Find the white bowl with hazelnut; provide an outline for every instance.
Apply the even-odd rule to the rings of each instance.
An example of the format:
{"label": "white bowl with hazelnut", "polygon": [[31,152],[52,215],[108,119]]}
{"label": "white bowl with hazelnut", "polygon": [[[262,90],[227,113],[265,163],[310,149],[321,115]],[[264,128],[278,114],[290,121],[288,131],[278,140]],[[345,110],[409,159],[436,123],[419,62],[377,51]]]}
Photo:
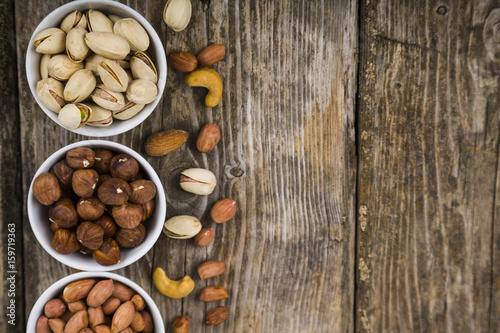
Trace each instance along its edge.
{"label": "white bowl with hazelnut", "polygon": [[166,84],[167,68],[164,46],[155,30],[145,18],[130,7],[115,1],[107,0],[87,0],[71,2],[57,8],[44,18],[34,32],[30,40],[26,56],[26,72],[29,86],[33,96],[40,107],[50,118],[63,127],[78,134],[96,137],[111,136],[126,132],[143,122],[155,109],[161,98]]}
{"label": "white bowl with hazelnut", "polygon": [[122,268],[138,260],[152,248],[161,233],[166,213],[166,202],[162,183],[152,166],[139,154],[126,146],[114,142],[101,140],[89,140],[77,142],[62,148],[50,156],[40,167],[34,177],[28,193],[27,204],[29,220],[35,236],[44,249],[54,258],[64,264],[77,269],[87,271],[107,271]]}
{"label": "white bowl with hazelnut", "polygon": [[93,332],[110,332],[112,328],[122,331],[127,327],[131,330],[139,331],[148,333],[165,331],[162,317],[158,308],[150,296],[138,285],[129,279],[113,273],[103,272],[79,272],[63,278],[50,286],[38,299],[31,310],[27,325],[26,332],[62,332],[68,325],[71,332],[79,332],[86,328],[92,329]]}

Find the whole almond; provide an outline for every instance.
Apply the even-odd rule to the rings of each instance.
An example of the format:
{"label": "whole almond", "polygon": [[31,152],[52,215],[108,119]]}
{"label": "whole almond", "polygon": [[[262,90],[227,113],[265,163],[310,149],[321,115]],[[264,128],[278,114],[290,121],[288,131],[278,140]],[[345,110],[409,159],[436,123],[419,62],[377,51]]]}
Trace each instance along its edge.
{"label": "whole almond", "polygon": [[141,311],[141,316],[142,314],[145,325],[144,329],[142,333],[152,333],[153,331],[154,326],[153,325],[153,321],[151,316],[149,312],[145,311]]}
{"label": "whole almond", "polygon": [[83,329],[88,327],[88,319],[87,312],[85,311],[82,311],[75,313],[71,318],[66,324],[64,331],[64,333],[78,333]]}
{"label": "whole almond", "polygon": [[88,316],[89,326],[92,328],[99,325],[104,324],[105,320],[104,312],[103,311],[101,306],[97,306],[99,307],[89,307],[87,311],[88,312]]}
{"label": "whole almond", "polygon": [[133,331],[138,332],[142,332],[144,329],[145,325],[144,320],[141,314],[137,311],[136,311],[134,315],[134,317],[130,325],[130,327]]}
{"label": "whole almond", "polygon": [[203,228],[194,238],[194,244],[200,247],[204,247],[208,245],[213,239],[215,234],[215,232],[213,228]]}
{"label": "whole almond", "polygon": [[39,333],[51,333],[51,330],[49,326],[49,319],[43,315],[39,317],[39,318],[36,325],[36,332]]}
{"label": "whole almond", "polygon": [[188,138],[188,133],[182,130],[167,130],[165,131],[159,132],[152,135],[147,139],[145,145],[146,153],[151,156],[162,156],[170,153],[176,150],[182,146],[186,142]]}
{"label": "whole almond", "polygon": [[177,51],[179,52],[174,52],[169,55],[168,59],[171,65],[177,70],[183,72],[190,72],[197,68],[198,62],[197,58],[191,53],[187,52]]}
{"label": "whole almond", "polygon": [[228,221],[235,215],[237,207],[236,205],[236,201],[232,199],[222,199],[215,204],[212,208],[210,214],[214,222],[219,223],[224,223]]}
{"label": "whole almond", "polygon": [[112,295],[114,288],[114,284],[112,279],[107,280],[103,280],[97,283],[88,294],[87,301],[88,306],[92,307],[96,307],[101,305]]}
{"label": "whole almond", "polygon": [[86,303],[81,300],[73,302],[69,303],[68,304],[68,308],[70,312],[76,313],[81,311],[85,311],[87,310],[87,306]]}
{"label": "whole almond", "polygon": [[204,263],[203,263],[198,266],[198,273],[201,279],[205,280],[209,278],[217,276],[225,272],[226,268],[226,266],[224,262],[218,261],[208,261]]}
{"label": "whole almond", "polygon": [[219,306],[213,310],[209,313],[206,319],[206,324],[210,326],[214,326],[218,325],[224,321],[229,317],[229,310],[223,306]]}
{"label": "whole almond", "polygon": [[112,333],[120,332],[129,326],[132,322],[134,318],[136,312],[133,304],[131,301],[128,301],[119,306],[113,316],[111,328]]}
{"label": "whole almond", "polygon": [[190,323],[187,317],[183,316],[179,316],[173,321],[172,326],[172,332],[175,333],[189,333]]}
{"label": "whole almond", "polygon": [[69,311],[69,309],[59,318],[62,319],[65,323],[69,321],[74,314],[73,312]]}
{"label": "whole almond", "polygon": [[210,287],[205,287],[201,292],[199,296],[200,300],[204,301],[205,302],[209,302],[218,301],[229,297],[229,295],[225,289],[221,286],[208,286]]}
{"label": "whole almond", "polygon": [[[110,297],[108,300],[103,303],[102,308],[103,312],[105,315],[109,315],[113,314],[116,310],[121,304],[121,300],[115,297]],[[116,286],[116,281],[115,284]]]}
{"label": "whole almond", "polygon": [[44,314],[47,318],[51,319],[52,318],[58,318],[62,316],[66,310],[66,306],[64,302],[60,299],[56,298],[51,300],[45,304],[44,309]]}
{"label": "whole almond", "polygon": [[136,310],[137,311],[142,311],[145,307],[145,302],[143,298],[139,295],[137,294],[133,296],[131,300],[133,303]]}
{"label": "whole almond", "polygon": [[203,127],[198,136],[196,144],[198,150],[203,153],[208,153],[212,151],[220,140],[220,130],[218,126],[214,123],[208,123]]}
{"label": "whole almond", "polygon": [[111,333],[111,328],[107,325],[99,325],[93,328],[94,333]]}
{"label": "whole almond", "polygon": [[212,65],[223,59],[225,55],[225,46],[222,44],[213,44],[204,49],[201,53],[197,56],[198,64],[203,67],[207,67]]}
{"label": "whole almond", "polygon": [[114,287],[113,291],[112,296],[118,298],[121,302],[125,302],[131,300],[132,296],[136,293],[130,288],[118,282],[114,281]]}
{"label": "whole almond", "polygon": [[97,282],[93,279],[87,279],[85,280],[81,280],[71,283],[64,289],[63,293],[63,297],[65,302],[69,303],[77,301],[86,297],[95,284]]}
{"label": "whole almond", "polygon": [[48,323],[50,328],[53,333],[63,333],[66,323],[65,321],[59,318],[51,318],[53,319],[49,319]]}
{"label": "whole almond", "polygon": [[78,333],[93,333],[95,332],[91,329],[89,328],[85,328]]}

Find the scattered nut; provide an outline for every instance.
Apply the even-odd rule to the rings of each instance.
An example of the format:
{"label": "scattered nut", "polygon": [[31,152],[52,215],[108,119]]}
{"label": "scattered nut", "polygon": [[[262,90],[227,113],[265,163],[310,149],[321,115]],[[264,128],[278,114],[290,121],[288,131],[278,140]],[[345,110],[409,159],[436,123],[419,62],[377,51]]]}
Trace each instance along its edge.
{"label": "scattered nut", "polygon": [[201,279],[203,280],[220,275],[226,271],[226,266],[224,262],[218,261],[208,261],[204,263],[203,263],[198,266],[198,273]]}
{"label": "scattered nut", "polygon": [[196,246],[203,247],[207,246],[213,240],[215,233],[214,229],[212,228],[203,228],[194,238],[194,242]]}
{"label": "scattered nut", "polygon": [[224,58],[225,54],[225,46],[222,44],[213,44],[204,49],[201,53],[197,56],[198,64],[203,67],[207,67],[211,66]]}
{"label": "scattered nut", "polygon": [[210,171],[205,169],[197,168],[193,168],[184,170],[181,174],[180,184],[181,188],[188,192],[200,195],[207,195],[212,193],[217,183],[215,175]]}
{"label": "scattered nut", "polygon": [[168,0],[165,6],[163,14],[163,18],[166,24],[172,29],[176,32],[180,32],[186,28],[191,18],[192,9],[191,0]]}
{"label": "scattered nut", "polygon": [[215,107],[220,101],[222,96],[223,88],[222,80],[217,72],[211,69],[207,68],[201,68],[193,71],[187,74],[185,78],[185,83],[192,87],[203,87],[209,90],[204,102],[207,107]]}
{"label": "scattered nut", "polygon": [[191,53],[187,52],[177,51],[179,52],[174,52],[169,55],[168,59],[171,65],[177,70],[181,72],[190,72],[196,69],[198,62],[197,58]]}
{"label": "scattered nut", "polygon": [[176,150],[182,146],[187,141],[188,137],[188,133],[182,130],[167,130],[165,131],[159,132],[152,135],[147,139],[145,145],[146,153],[151,156],[162,156],[170,153]]}
{"label": "scattered nut", "polygon": [[209,287],[205,287],[201,292],[199,296],[200,300],[204,301],[205,302],[209,302],[218,301],[229,297],[229,295],[225,289],[221,286],[211,286]]}
{"label": "scattered nut", "polygon": [[62,192],[59,184],[57,178],[53,174],[49,173],[43,173],[36,178],[33,183],[33,194],[38,201],[43,205],[49,206],[61,198]]}
{"label": "scattered nut", "polygon": [[162,294],[168,297],[177,299],[186,297],[194,289],[195,285],[194,281],[188,276],[184,276],[181,280],[175,281],[169,279],[163,269],[158,267],[153,274],[153,280],[156,287]]}
{"label": "scattered nut", "polygon": [[206,324],[210,326],[214,326],[218,325],[224,321],[229,317],[229,310],[223,306],[219,306],[213,310],[209,313],[206,319]]}
{"label": "scattered nut", "polygon": [[200,231],[202,227],[200,221],[196,217],[185,215],[180,215],[171,218],[164,223],[163,231],[168,237],[176,239],[188,239],[193,237]]}
{"label": "scattered nut", "polygon": [[187,317],[183,316],[179,316],[173,321],[172,325],[172,329],[173,333],[187,333],[189,332],[190,324],[189,320]]}
{"label": "scattered nut", "polygon": [[214,123],[209,123],[204,126],[200,132],[197,139],[196,145],[198,150],[203,153],[208,153],[212,151],[218,143],[220,139],[220,130],[218,126]]}
{"label": "scattered nut", "polygon": [[232,199],[222,199],[215,204],[212,208],[210,214],[214,222],[219,223],[224,223],[228,221],[235,215],[237,206],[236,205],[236,201]]}

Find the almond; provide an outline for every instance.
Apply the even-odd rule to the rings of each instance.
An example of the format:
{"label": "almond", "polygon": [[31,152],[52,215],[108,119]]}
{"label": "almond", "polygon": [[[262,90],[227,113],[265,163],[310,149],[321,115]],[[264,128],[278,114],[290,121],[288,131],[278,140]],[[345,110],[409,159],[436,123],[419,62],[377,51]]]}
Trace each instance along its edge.
{"label": "almond", "polygon": [[209,278],[217,276],[225,272],[226,268],[226,266],[224,262],[218,261],[208,261],[198,266],[198,273],[201,279],[205,280]]}
{"label": "almond", "polygon": [[169,55],[168,59],[171,65],[177,70],[183,72],[190,72],[197,68],[198,62],[197,58],[191,53],[187,52],[177,51],[179,52],[174,52]]}
{"label": "almond", "polygon": [[190,323],[187,317],[183,316],[180,316],[176,318],[172,324],[172,332],[175,333],[189,333]]}
{"label": "almond", "polygon": [[71,283],[64,289],[63,293],[63,297],[65,302],[69,303],[77,301],[86,297],[95,284],[97,282],[93,279],[87,279],[85,280],[81,280]]}
{"label": "almond", "polygon": [[131,300],[132,297],[135,293],[132,289],[118,282],[114,281],[114,287],[112,295],[112,297],[118,298],[121,302],[125,302]]}
{"label": "almond", "polygon": [[198,64],[203,67],[207,67],[212,65],[223,59],[225,55],[225,46],[222,44],[213,44],[204,49],[201,53],[197,56]]}
{"label": "almond", "polygon": [[214,123],[209,123],[204,126],[200,132],[197,139],[196,145],[198,150],[203,153],[208,153],[212,151],[220,140],[220,130],[218,126]]}
{"label": "almond", "polygon": [[51,333],[51,330],[49,326],[49,322],[48,318],[42,315],[39,318],[36,325],[36,332],[39,333]]}
{"label": "almond", "polygon": [[153,331],[153,321],[151,316],[149,312],[145,311],[141,311],[141,316],[142,314],[145,325],[144,329],[142,333],[152,333]]}
{"label": "almond", "polygon": [[213,310],[209,313],[206,319],[206,324],[210,326],[214,326],[218,325],[224,321],[229,317],[229,310],[223,306],[219,306]]}
{"label": "almond", "polygon": [[81,300],[78,301],[69,303],[68,304],[68,308],[72,313],[76,313],[80,311],[86,311],[87,309],[87,305]]}
{"label": "almond", "polygon": [[136,311],[134,315],[134,317],[130,325],[130,328],[135,332],[141,332],[144,330],[145,324],[144,320],[142,316],[139,312]]}
{"label": "almond", "polygon": [[105,317],[101,306],[97,306],[99,307],[89,307],[87,313],[88,311],[88,315],[89,325],[92,328],[99,325],[104,324],[105,320]]}
{"label": "almond", "polygon": [[78,333],[93,333],[95,332],[91,329],[89,328],[85,328]]}
{"label": "almond", "polygon": [[[108,300],[103,303],[102,308],[103,312],[105,315],[109,315],[113,314],[120,305],[121,303],[120,299],[119,299],[115,297],[110,297]],[[116,286],[116,281],[115,284]]]}
{"label": "almond", "polygon": [[46,303],[44,307],[44,313],[47,318],[58,318],[62,316],[66,310],[66,306],[62,300],[57,298],[53,299]]}
{"label": "almond", "polygon": [[97,283],[92,289],[89,294],[87,298],[87,303],[89,307],[97,307],[101,305],[112,295],[114,288],[112,279],[104,280]]}
{"label": "almond", "polygon": [[188,133],[182,130],[167,130],[165,131],[159,132],[152,135],[147,139],[145,145],[146,153],[152,156],[162,156],[170,153],[176,150],[182,146],[186,142],[188,138]]}
{"label": "almond", "polygon": [[59,318],[51,318],[53,319],[49,319],[48,323],[50,328],[53,333],[63,333],[66,323],[65,321]]}
{"label": "almond", "polygon": [[75,313],[71,318],[66,324],[64,331],[64,333],[78,333],[83,329],[88,327],[88,321],[87,312],[85,311],[82,311]]}
{"label": "almond", "polygon": [[111,330],[109,326],[107,325],[99,325],[93,328],[94,333],[111,333]]}
{"label": "almond", "polygon": [[219,223],[224,223],[231,219],[235,215],[237,206],[236,205],[236,201],[232,199],[222,199],[215,204],[212,208],[210,214],[214,222]]}
{"label": "almond", "polygon": [[203,228],[194,238],[194,242],[196,246],[203,247],[207,246],[213,239],[215,234],[215,232],[213,228]]}
{"label": "almond", "polygon": [[132,322],[134,318],[136,312],[133,304],[131,301],[128,301],[119,306],[113,316],[111,328],[112,333],[120,332],[129,326]]}
{"label": "almond", "polygon": [[133,296],[131,300],[133,302],[134,306],[137,311],[142,311],[145,307],[145,302],[143,298],[139,295],[137,294]]}
{"label": "almond", "polygon": [[201,292],[199,297],[201,301],[207,302],[218,301],[229,297],[229,295],[225,289],[221,286],[211,286],[209,287],[205,287]]}

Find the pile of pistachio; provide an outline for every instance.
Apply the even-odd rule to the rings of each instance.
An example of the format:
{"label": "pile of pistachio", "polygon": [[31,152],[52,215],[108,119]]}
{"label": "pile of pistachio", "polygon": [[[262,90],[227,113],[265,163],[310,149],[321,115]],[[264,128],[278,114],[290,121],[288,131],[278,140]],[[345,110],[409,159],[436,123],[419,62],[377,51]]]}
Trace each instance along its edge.
{"label": "pile of pistachio", "polygon": [[102,127],[111,125],[114,119],[124,120],[129,119],[139,113],[145,105],[154,101],[158,94],[157,84],[158,74],[154,64],[145,52],[149,47],[150,42],[148,34],[137,20],[111,15],[107,16],[99,11],[90,9],[84,14],[78,11],[73,12],[64,19],[59,28],[49,28],[38,33],[33,41],[37,52],[43,54],[40,65],[41,80],[37,83],[36,92],[43,105],[58,114],[58,120],[66,129],[74,130],[86,124],[92,126]]}

